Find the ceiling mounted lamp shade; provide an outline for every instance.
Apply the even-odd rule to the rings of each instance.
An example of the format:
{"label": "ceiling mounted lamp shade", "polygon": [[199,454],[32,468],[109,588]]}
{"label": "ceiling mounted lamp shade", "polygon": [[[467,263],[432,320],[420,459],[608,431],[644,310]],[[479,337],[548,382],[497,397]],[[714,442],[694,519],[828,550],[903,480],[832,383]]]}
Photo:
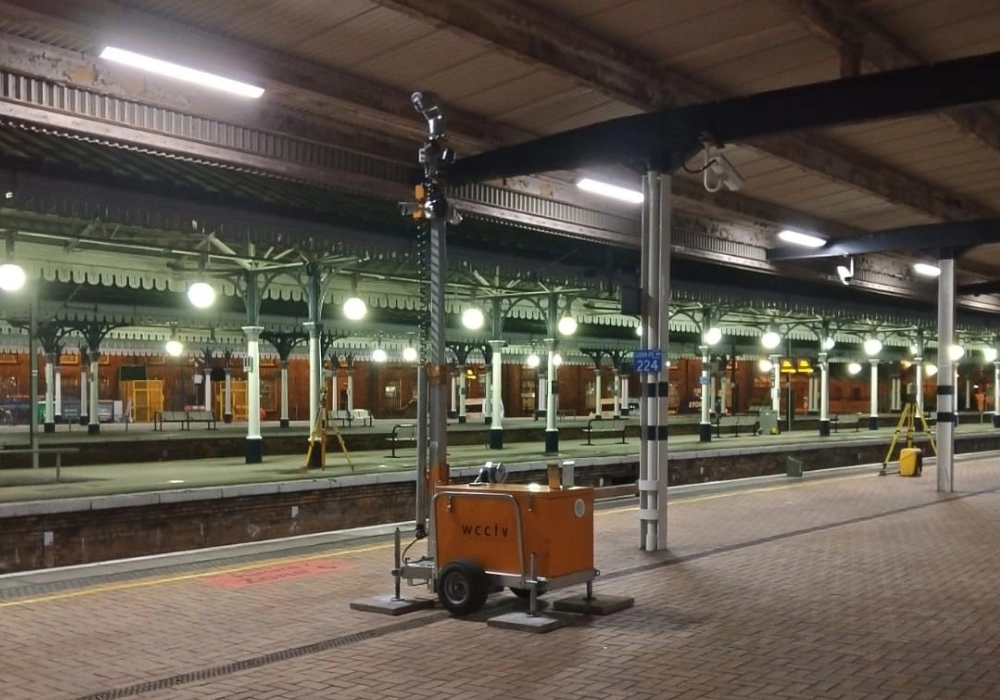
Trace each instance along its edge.
{"label": "ceiling mounted lamp shade", "polygon": [[481,329],[485,322],[485,318],[482,310],[477,307],[471,307],[463,310],[461,317],[461,323],[466,329],[473,330],[477,330]]}
{"label": "ceiling mounted lamp shade", "polygon": [[560,334],[568,336],[574,334],[578,327],[577,321],[572,316],[563,316],[558,323],[558,330]]}
{"label": "ceiling mounted lamp shade", "polygon": [[552,357],[553,366],[557,367],[562,366],[563,360],[560,354],[556,353]]}
{"label": "ceiling mounted lamp shade", "polygon": [[998,350],[992,347],[988,347],[983,349],[983,358],[985,362],[989,363],[996,362],[998,355]]}
{"label": "ceiling mounted lamp shade", "polygon": [[371,358],[373,362],[382,364],[386,362],[388,358],[387,352],[381,348],[376,348],[372,353]]}
{"label": "ceiling mounted lamp shade", "polygon": [[951,361],[956,362],[962,359],[965,354],[965,350],[963,346],[956,344],[952,344],[949,348],[948,354]]}
{"label": "ceiling mounted lamp shade", "polygon": [[15,263],[5,263],[0,266],[0,289],[7,292],[15,292],[21,290],[24,286],[26,282],[26,274],[24,269],[19,265]]}
{"label": "ceiling mounted lamp shade", "polygon": [[781,342],[781,338],[780,334],[773,330],[769,330],[762,335],[761,339],[761,343],[764,348],[770,350],[777,348]]}
{"label": "ceiling mounted lamp shade", "polygon": [[792,230],[783,230],[778,233],[779,240],[791,244],[809,248],[819,248],[824,246],[827,242],[826,240],[814,235]]}
{"label": "ceiling mounted lamp shade", "polygon": [[832,336],[828,336],[822,341],[821,346],[824,351],[828,351],[833,349],[836,344],[836,340]]}
{"label": "ceiling mounted lamp shade", "polygon": [[127,50],[108,46],[99,54],[102,59],[139,69],[144,71],[236,95],[255,99],[261,97],[264,92],[263,88],[203,71],[183,66]]}
{"label": "ceiling mounted lamp shade", "polygon": [[216,291],[208,282],[199,281],[191,284],[186,292],[190,303],[195,307],[200,309],[204,309],[212,306],[216,299]]}
{"label": "ceiling mounted lamp shade", "polygon": [[412,347],[407,347],[403,349],[402,354],[403,360],[407,362],[415,362],[418,360],[419,354],[416,348]]}
{"label": "ceiling mounted lamp shade", "polygon": [[873,357],[879,354],[883,348],[883,343],[877,338],[872,337],[865,340],[863,346],[864,351],[869,357]]}
{"label": "ceiling mounted lamp shade", "polygon": [[770,360],[766,359],[761,359],[758,364],[758,368],[761,373],[767,373],[771,372],[774,366]]}
{"label": "ceiling mounted lamp shade", "polygon": [[712,346],[718,343],[722,338],[723,333],[720,328],[713,326],[706,330],[703,335],[703,340],[706,345]]}
{"label": "ceiling mounted lamp shade", "polygon": [[530,368],[537,368],[540,364],[540,358],[537,354],[533,353],[526,357],[526,365]]}
{"label": "ceiling mounted lamp shade", "polygon": [[856,375],[860,373],[862,369],[862,365],[856,362],[852,362],[848,364],[847,369],[848,373],[852,375]]}
{"label": "ceiling mounted lamp shade", "polygon": [[636,336],[641,338],[643,335],[643,327],[640,323],[640,325],[636,326],[635,330]]}
{"label": "ceiling mounted lamp shade", "polygon": [[926,376],[931,377],[936,375],[938,370],[936,365],[932,364],[926,364],[925,367],[925,372]]}
{"label": "ceiling mounted lamp shade", "polygon": [[583,178],[577,182],[577,187],[581,190],[629,203],[640,204],[644,201],[644,197],[643,192],[587,178]]}
{"label": "ceiling mounted lamp shade", "polygon": [[356,296],[352,296],[346,300],[343,305],[343,314],[348,320],[355,321],[362,320],[367,314],[367,305],[362,299]]}
{"label": "ceiling mounted lamp shade", "polygon": [[178,357],[183,353],[184,349],[183,343],[175,339],[171,339],[165,343],[165,352],[172,357]]}

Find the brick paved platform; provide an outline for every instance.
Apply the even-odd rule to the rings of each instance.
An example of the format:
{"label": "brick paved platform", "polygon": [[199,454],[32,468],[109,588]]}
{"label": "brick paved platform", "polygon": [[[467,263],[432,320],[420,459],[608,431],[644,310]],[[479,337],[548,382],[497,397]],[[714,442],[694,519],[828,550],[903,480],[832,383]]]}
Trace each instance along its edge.
{"label": "brick paved platform", "polygon": [[[0,684],[4,700],[67,700],[134,697],[142,700],[459,698],[640,700],[653,698],[703,700],[800,698],[812,700],[899,700],[1000,697],[1000,597],[995,594],[1000,561],[1000,464],[962,461],[956,468],[958,493],[945,497],[934,492],[934,469],[918,479],[856,475],[752,488],[727,488],[674,499],[670,509],[670,552],[640,553],[634,507],[605,510],[597,517],[598,592],[635,596],[635,608],[539,636],[488,628],[482,621],[453,619],[436,610],[396,619],[350,611],[349,600],[390,589],[391,545],[382,538],[314,547],[285,557],[271,546],[265,561],[225,552],[227,559],[195,561],[131,574],[125,564],[0,579]],[[507,594],[490,603],[495,610],[515,609],[520,603]]]}

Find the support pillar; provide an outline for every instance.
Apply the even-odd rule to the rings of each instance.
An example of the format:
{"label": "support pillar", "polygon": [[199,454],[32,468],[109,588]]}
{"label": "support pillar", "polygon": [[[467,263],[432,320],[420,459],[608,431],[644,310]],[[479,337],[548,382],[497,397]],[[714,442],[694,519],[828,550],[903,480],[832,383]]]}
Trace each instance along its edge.
{"label": "support pillar", "polygon": [[347,411],[353,413],[354,408],[354,373],[353,366],[349,366],[347,370]]}
{"label": "support pillar", "polygon": [[914,401],[917,411],[920,415],[924,415],[924,396],[923,385],[924,359],[921,353],[914,357],[915,378]]}
{"label": "support pillar", "polygon": [[954,489],[954,449],[955,401],[952,364],[949,351],[954,341],[955,283],[955,265],[952,251],[942,251],[939,267],[941,271],[938,281],[938,356],[937,409],[937,488],[939,492],[951,493]]}
{"label": "support pillar", "polygon": [[994,371],[994,401],[993,424],[994,428],[1000,428],[1000,361],[996,361],[993,363]]}
{"label": "support pillar", "polygon": [[595,393],[594,391],[595,402],[594,417],[598,419],[603,419],[603,414],[601,409],[602,391],[602,378],[600,365],[596,366],[594,371],[595,379]]}
{"label": "support pillar", "polygon": [[54,419],[57,424],[62,423],[62,380],[61,357],[61,353],[56,355],[56,361],[54,367]]}
{"label": "support pillar", "polygon": [[622,405],[621,399],[622,379],[620,369],[616,366],[614,369],[614,377],[613,381],[614,393],[614,399],[613,418],[619,418],[623,415],[621,411]]}
{"label": "support pillar", "polygon": [[710,360],[707,346],[700,346],[701,364],[700,384],[701,388],[701,408],[699,428],[699,442],[711,442],[711,419],[710,415],[711,407],[711,398],[709,388],[709,383]]}
{"label": "support pillar", "polygon": [[448,419],[455,419],[458,415],[458,374],[452,372],[449,396],[449,409],[447,415]]}
{"label": "support pillar", "polygon": [[463,364],[459,366],[458,389],[458,420],[459,424],[465,424],[467,421],[466,403],[468,390],[466,375],[466,368]]}
{"label": "support pillar", "polygon": [[971,390],[972,382],[970,378],[966,378],[965,383],[965,410],[967,411],[971,410]]}
{"label": "support pillar", "polygon": [[45,356],[45,385],[44,416],[43,433],[55,433],[54,395],[54,383],[55,375],[54,371],[55,353],[47,352]]}
{"label": "support pillar", "polygon": [[211,385],[211,367],[208,366],[208,362],[206,362],[206,366],[203,372],[204,380],[203,386],[204,388],[204,407],[206,411],[213,411]]}
{"label": "support pillar", "polygon": [[88,434],[95,435],[100,433],[100,426],[98,409],[99,401],[99,366],[100,354],[99,350],[91,349],[89,354],[90,366],[89,378],[90,382],[89,392],[88,429]]}
{"label": "support pillar", "polygon": [[331,357],[331,370],[329,396],[329,408],[334,415],[340,410],[339,401],[339,377],[340,369],[338,357]]}
{"label": "support pillar", "polygon": [[231,369],[227,366],[225,370],[224,399],[223,419],[225,423],[229,424],[233,422],[232,398],[231,373]]}
{"label": "support pillar", "polygon": [[260,396],[259,338],[264,329],[259,326],[244,326],[243,330],[246,336],[247,342],[246,372],[247,378],[247,403],[248,421],[245,456],[247,464],[262,463],[263,447],[263,442],[261,433]]}
{"label": "support pillar", "polygon": [[776,420],[780,418],[781,413],[780,406],[780,356],[776,355],[771,355],[770,360],[772,364],[771,375],[772,373],[770,390],[772,409],[775,415]]}
{"label": "support pillar", "polygon": [[621,415],[625,417],[629,416],[631,411],[629,403],[629,379],[628,372],[622,372],[620,382],[621,380]]}
{"label": "support pillar", "polygon": [[487,367],[480,376],[480,382],[483,386],[482,414],[485,425],[490,425],[492,421],[492,373],[489,369],[488,365],[490,360],[487,360]]}
{"label": "support pillar", "polygon": [[818,360],[820,369],[819,408],[820,415],[819,422],[819,435],[822,437],[830,437],[829,399],[829,367],[828,354],[825,352],[820,352]]}
{"label": "support pillar", "polygon": [[86,427],[89,423],[88,381],[87,362],[88,354],[86,348],[82,347],[79,350],[80,359],[79,363],[80,371],[80,393],[79,424]]}
{"label": "support pillar", "polygon": [[312,429],[320,415],[321,407],[321,392],[323,383],[322,372],[321,336],[322,326],[317,321],[310,321],[305,324],[308,334],[308,339],[307,343],[309,380],[308,384],[309,394],[309,405],[308,424],[310,428],[310,439],[314,444],[313,449],[309,450],[310,459],[309,468],[319,468],[323,466],[323,458],[322,451],[319,446],[315,444],[321,442],[321,436],[312,434]]}
{"label": "support pillar", "polygon": [[817,411],[818,378],[814,376],[809,376],[808,381],[807,413],[812,413]]}
{"label": "support pillar", "polygon": [[640,548],[646,551],[655,551],[667,548],[667,496],[668,474],[667,448],[669,328],[671,213],[671,178],[651,169],[643,178],[644,201],[642,215],[641,273],[643,332],[641,342],[642,349],[660,349],[664,360],[659,372],[643,374],[643,399],[640,412],[641,432],[639,494]]}
{"label": "support pillar", "polygon": [[496,339],[489,342],[492,348],[492,421],[490,425],[490,432],[489,445],[491,449],[503,449],[503,435],[502,418],[503,414],[502,399],[502,349],[504,344],[503,340]]}
{"label": "support pillar", "polygon": [[[548,347],[546,355],[546,376],[548,384],[546,410],[545,454],[550,455],[559,454],[559,434],[557,426],[557,399],[559,391],[559,386],[557,372],[558,370],[554,363],[556,352],[556,341],[554,337],[546,339]],[[549,325],[553,325],[556,321],[551,321]]]}
{"label": "support pillar", "polygon": [[878,358],[870,358],[870,410],[868,424],[869,430],[877,430],[879,426],[879,414],[878,391],[879,387],[878,380]]}
{"label": "support pillar", "polygon": [[719,413],[720,417],[727,414],[727,395],[730,382],[728,377],[723,373],[720,379],[720,391],[719,389],[720,406]]}
{"label": "support pillar", "polygon": [[290,428],[288,387],[288,360],[283,358],[280,362],[280,381],[281,385],[280,390],[280,412],[279,427],[285,429]]}

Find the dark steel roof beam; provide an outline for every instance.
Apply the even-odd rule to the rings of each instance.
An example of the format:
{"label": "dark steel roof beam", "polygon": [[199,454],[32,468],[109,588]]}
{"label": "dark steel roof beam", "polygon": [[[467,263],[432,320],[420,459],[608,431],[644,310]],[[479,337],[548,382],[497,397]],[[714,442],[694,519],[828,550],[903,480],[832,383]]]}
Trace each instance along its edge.
{"label": "dark steel roof beam", "polygon": [[[374,0],[380,4],[433,24],[491,44],[504,53],[534,65],[543,65],[590,86],[615,99],[647,111],[717,99],[724,95],[676,72],[664,69],[659,63],[636,52],[616,45],[563,19],[516,0],[485,2],[478,0]],[[785,134],[754,139],[748,145],[894,203],[943,219],[981,218],[990,214],[986,208],[951,193],[943,193],[929,183],[891,168],[819,137]]]}
{"label": "dark steel roof beam", "polygon": [[[879,70],[891,70],[926,65],[925,60],[844,0],[770,0],[771,3],[785,10],[816,35],[833,46],[837,50]],[[1000,119],[987,109],[972,107],[944,112],[941,117],[957,127],[964,133],[971,134],[993,149],[1000,150]]]}

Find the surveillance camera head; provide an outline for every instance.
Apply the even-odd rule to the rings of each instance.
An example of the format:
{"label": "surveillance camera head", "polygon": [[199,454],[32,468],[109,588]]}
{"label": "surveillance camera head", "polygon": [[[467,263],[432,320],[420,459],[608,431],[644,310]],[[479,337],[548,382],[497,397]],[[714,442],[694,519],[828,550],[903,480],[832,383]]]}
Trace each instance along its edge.
{"label": "surveillance camera head", "polygon": [[725,187],[731,191],[738,191],[744,186],[744,180],[742,177],[724,155],[720,154],[713,155],[713,162],[710,167],[714,173],[718,176]]}
{"label": "surveillance camera head", "polygon": [[440,101],[436,93],[430,92],[414,92],[411,96],[411,101],[416,110],[424,117],[428,124],[429,131],[432,138],[437,138],[444,135],[444,116],[440,105]]}
{"label": "surveillance camera head", "polygon": [[849,285],[852,280],[853,280],[854,274],[852,269],[844,265],[839,265],[837,268],[837,272],[841,282],[845,285]]}

